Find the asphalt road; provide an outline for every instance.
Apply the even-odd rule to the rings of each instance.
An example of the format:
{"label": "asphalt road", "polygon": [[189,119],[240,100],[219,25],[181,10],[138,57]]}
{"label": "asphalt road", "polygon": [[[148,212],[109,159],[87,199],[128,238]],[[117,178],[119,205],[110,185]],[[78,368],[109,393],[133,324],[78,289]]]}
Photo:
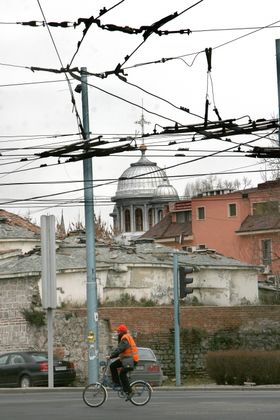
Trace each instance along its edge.
{"label": "asphalt road", "polygon": [[144,420],[154,420],[158,419],[165,420],[175,419],[194,420],[244,420],[280,420],[280,390],[256,390],[252,389],[236,390],[175,390],[171,391],[159,390],[155,391],[149,404],[143,407],[135,407],[130,403],[118,398],[116,393],[110,392],[109,397],[103,406],[96,408],[90,408],[84,404],[80,390],[55,390],[51,392],[45,391],[34,391],[30,390],[0,392],[0,420],[7,420],[90,420],[111,420],[119,417],[123,420]]}

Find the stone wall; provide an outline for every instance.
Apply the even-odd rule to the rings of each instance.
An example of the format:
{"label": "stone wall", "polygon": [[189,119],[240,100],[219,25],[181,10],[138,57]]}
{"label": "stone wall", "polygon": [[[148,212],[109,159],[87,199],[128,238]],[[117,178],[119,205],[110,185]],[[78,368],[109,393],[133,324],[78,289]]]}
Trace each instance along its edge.
{"label": "stone wall", "polygon": [[[200,306],[195,307],[181,306],[180,311],[182,375],[192,373],[205,374],[205,356],[209,350],[233,348],[263,349],[270,350],[280,348],[280,305],[266,306],[214,307]],[[131,308],[107,307],[99,308],[99,339],[100,359],[107,354],[112,343],[111,333],[119,323],[126,323],[131,331],[137,334],[137,345],[152,347],[161,360],[165,375],[175,377],[174,360],[174,320],[173,306],[156,306],[154,307],[135,307]],[[11,281],[0,280],[0,353],[13,350],[47,350],[47,333],[46,326],[38,327],[26,322],[21,310],[30,308],[38,303],[38,286],[37,279],[28,278]],[[62,356],[71,358],[76,363],[79,383],[84,383],[87,376],[87,332],[86,309],[66,310],[59,309],[55,311],[54,332],[54,341],[55,351]]]}
{"label": "stone wall", "polygon": [[24,308],[29,308],[31,305],[33,296],[38,295],[38,280],[31,278],[26,279],[18,278],[11,281],[1,279],[0,284],[0,352],[9,351],[13,350],[15,347],[18,348],[28,347],[33,340],[28,333],[28,325],[23,317],[21,310]]}
{"label": "stone wall", "polygon": [[[195,307],[181,308],[181,369],[182,375],[196,374],[205,375],[205,356],[209,350],[236,348],[264,349],[268,350],[280,348],[280,306],[224,308],[210,307]],[[132,332],[137,333],[137,345],[152,347],[160,359],[166,376],[175,377],[174,358],[174,344],[173,307],[154,307],[152,308],[99,308],[99,346],[101,359],[107,354],[112,343],[111,333],[119,322],[126,322]],[[54,335],[54,341],[55,351],[62,356],[74,360],[77,369],[78,379],[77,383],[83,384],[87,377],[87,345],[86,310],[55,310]],[[47,332],[46,327],[38,327],[29,325],[23,318],[18,317],[11,320],[0,319],[0,352],[8,351],[16,349],[27,350],[31,349],[42,350],[47,350]]]}
{"label": "stone wall", "polygon": [[[88,349],[87,338],[88,334],[87,327],[86,311],[76,310],[71,311],[55,310],[54,331],[54,341],[55,353],[62,357],[67,358],[75,362],[75,365],[77,373],[77,383],[85,383],[87,376],[87,371]],[[107,354],[111,344],[111,332],[109,331],[108,322],[101,319],[98,326],[99,330],[99,340],[98,345],[100,353],[103,357]],[[47,331],[46,327],[39,329],[35,327],[29,327],[30,334],[34,339],[34,346],[38,349],[43,350],[47,350]]]}
{"label": "stone wall", "polygon": [[[180,308],[180,338],[181,372],[183,376],[191,374],[206,375],[205,357],[208,352],[214,350],[223,350],[235,348],[240,348],[266,350],[280,349],[280,305],[270,306],[211,307],[202,306],[192,307],[184,306]],[[110,320],[111,329],[115,328],[119,322],[125,322],[131,330],[137,332],[137,343],[141,346],[152,347],[162,362],[164,373],[171,377],[175,377],[174,356],[174,316],[173,307],[150,307],[148,308],[103,308],[99,309],[100,317]]]}

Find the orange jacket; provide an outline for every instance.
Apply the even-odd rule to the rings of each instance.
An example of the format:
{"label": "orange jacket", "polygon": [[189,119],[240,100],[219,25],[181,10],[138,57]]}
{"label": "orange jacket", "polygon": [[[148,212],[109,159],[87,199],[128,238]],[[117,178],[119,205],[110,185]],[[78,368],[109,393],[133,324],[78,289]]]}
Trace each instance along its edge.
{"label": "orange jacket", "polygon": [[139,360],[138,349],[135,342],[133,338],[130,334],[126,333],[121,337],[121,341],[124,340],[125,340],[129,343],[129,347],[122,351],[119,356],[120,358],[121,359],[128,356],[132,356],[134,361],[136,362]]}

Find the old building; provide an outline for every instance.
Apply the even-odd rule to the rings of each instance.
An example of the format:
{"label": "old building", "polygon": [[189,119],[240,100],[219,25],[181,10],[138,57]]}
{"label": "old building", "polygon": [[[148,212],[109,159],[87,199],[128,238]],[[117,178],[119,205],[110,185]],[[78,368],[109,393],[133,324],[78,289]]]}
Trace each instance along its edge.
{"label": "old building", "polygon": [[125,239],[134,239],[138,237],[148,230],[163,218],[164,207],[170,202],[178,201],[178,194],[174,187],[170,184],[165,171],[157,166],[156,163],[150,161],[146,156],[146,148],[144,144],[140,146],[142,157],[136,162],[131,164],[129,168],[125,170],[119,179],[116,193],[112,200],[115,204],[114,209],[111,215],[113,218],[114,229],[118,237]]}
{"label": "old building", "polygon": [[197,195],[190,200],[173,203],[169,206],[169,212],[163,220],[143,235],[143,238],[152,238],[160,243],[186,250],[201,249],[213,249],[222,254],[255,265],[263,265],[265,275],[273,276],[279,274],[280,270],[280,179],[259,184],[254,188],[234,192],[221,190],[210,191]]}
{"label": "old building", "polygon": [[40,228],[32,223],[26,219],[19,216],[13,213],[8,212],[4,210],[0,209],[0,252],[5,252],[13,250],[18,250],[23,253],[27,252],[36,247],[36,245],[40,244]]}
{"label": "old building", "polygon": [[[101,303],[118,300],[124,295],[132,296],[136,300],[142,300],[151,301],[157,304],[171,304],[174,294],[173,263],[174,247],[166,247],[149,240],[141,240],[125,244],[113,241],[109,243],[96,241],[96,272],[98,299]],[[199,303],[230,306],[240,304],[245,302],[254,303],[258,302],[257,267],[207,250],[198,252],[179,254],[179,264],[197,267],[194,276],[194,291],[193,296]],[[16,215],[2,211],[0,222],[0,284],[21,280],[41,288],[40,228]],[[57,242],[56,258],[57,274],[57,300],[59,305],[67,303],[83,305],[86,301],[86,240],[84,231],[73,232]],[[188,222],[184,227],[188,229]]]}
{"label": "old building", "polygon": [[[127,245],[114,243],[109,245],[101,244],[96,244],[96,274],[98,298],[100,303],[111,302],[118,300],[126,295],[131,296],[138,301],[150,301],[160,305],[172,303],[174,294],[173,265],[173,259],[174,249],[151,243],[138,243]],[[228,306],[258,302],[257,267],[214,253],[204,252],[206,253],[179,254],[179,265],[190,265],[195,267],[193,286],[195,292],[190,296],[197,301],[204,304]],[[56,255],[57,275],[57,297],[58,305],[70,304],[85,305],[86,299],[86,251],[84,235],[71,235],[59,244]],[[41,291],[41,263],[40,250],[36,249],[33,253],[22,255],[4,255],[0,260],[0,282],[11,283],[20,279],[28,283],[29,279],[35,282]]]}

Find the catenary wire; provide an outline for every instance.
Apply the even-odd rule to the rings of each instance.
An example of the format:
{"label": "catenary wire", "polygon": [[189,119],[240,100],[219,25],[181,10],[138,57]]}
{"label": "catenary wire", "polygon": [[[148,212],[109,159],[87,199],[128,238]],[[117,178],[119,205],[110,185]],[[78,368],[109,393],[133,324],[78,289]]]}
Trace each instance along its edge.
{"label": "catenary wire", "polygon": [[[43,195],[42,196],[38,196],[27,199],[12,200],[2,203],[2,205],[10,204],[19,202],[23,202],[41,198],[51,197],[58,196],[75,192],[81,191],[86,189],[87,187],[83,188],[80,188],[62,192]],[[196,158],[183,162],[172,165],[167,166],[164,171],[177,167],[188,164],[193,163],[202,159],[212,157],[222,152],[220,151],[215,151],[215,152],[203,157]],[[109,181],[109,182],[97,185],[93,188],[96,188],[114,183],[117,181],[115,180],[113,181]],[[259,139],[254,139],[244,143],[242,143],[242,145],[246,145],[256,141]],[[158,168],[157,170],[151,171],[150,172],[145,174],[145,176],[158,172]],[[237,146],[235,145],[230,147],[223,151],[228,151],[233,149]],[[141,176],[133,176],[135,177],[130,177],[130,179],[141,178]]]}

